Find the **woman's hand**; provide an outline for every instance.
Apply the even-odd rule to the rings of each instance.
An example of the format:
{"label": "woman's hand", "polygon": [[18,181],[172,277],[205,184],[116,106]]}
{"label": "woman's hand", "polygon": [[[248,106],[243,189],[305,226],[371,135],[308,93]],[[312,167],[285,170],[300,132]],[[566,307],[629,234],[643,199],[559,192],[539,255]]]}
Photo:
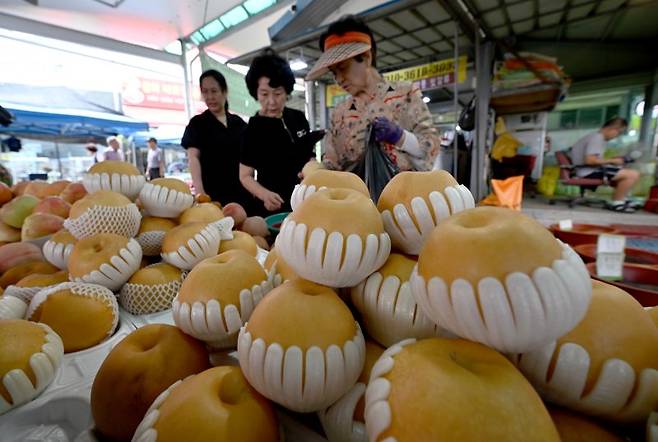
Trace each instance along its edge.
{"label": "woman's hand", "polygon": [[404,133],[403,129],[395,123],[389,120],[385,117],[376,117],[372,124],[375,138],[379,142],[384,142],[396,145],[401,139]]}
{"label": "woman's hand", "polygon": [[281,196],[274,192],[264,189],[262,193],[259,197],[263,202],[265,207],[268,211],[272,211],[280,209],[284,202]]}

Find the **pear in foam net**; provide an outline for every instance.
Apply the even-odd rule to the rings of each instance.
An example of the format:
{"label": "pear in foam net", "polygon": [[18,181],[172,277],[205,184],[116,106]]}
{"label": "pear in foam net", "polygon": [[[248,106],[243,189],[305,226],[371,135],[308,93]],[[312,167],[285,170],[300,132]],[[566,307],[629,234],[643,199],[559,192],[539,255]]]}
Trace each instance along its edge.
{"label": "pear in foam net", "polygon": [[390,239],[384,229],[380,214],[370,199],[362,194],[353,190],[338,188],[319,191],[305,199],[284,221],[276,241],[276,246],[278,253],[298,275],[307,280],[333,287],[350,287],[356,285],[384,264],[390,252]]}
{"label": "pear in foam net", "polygon": [[68,260],[73,247],[77,240],[72,234],[65,229],[62,229],[50,237],[44,244],[42,250],[43,255],[48,262],[64,271],[68,268]]}
{"label": "pear in foam net", "polygon": [[555,239],[550,232],[534,220],[518,212],[508,209],[489,207],[477,207],[454,215],[441,222],[430,234],[419,256],[418,263],[410,277],[412,294],[426,315],[440,326],[461,337],[490,346],[502,352],[525,352],[542,346],[570,331],[585,316],[591,297],[591,285],[589,275],[580,257],[568,246]]}
{"label": "pear in foam net", "polygon": [[294,411],[309,412],[325,409],[346,393],[356,382],[363,368],[365,357],[365,342],[359,326],[349,309],[332,289],[305,280],[296,280],[287,282],[272,290],[256,307],[249,321],[240,331],[238,342],[238,355],[241,369],[252,386],[266,397]]}
{"label": "pear in foam net", "polygon": [[18,298],[29,304],[34,295],[44,288],[66,282],[69,280],[67,272],[62,270],[58,272],[45,274],[38,273],[34,273],[26,276],[13,285],[8,286],[5,290],[4,295]]}
{"label": "pear in foam net", "polygon": [[83,184],[88,193],[92,193],[101,190],[107,190],[117,192],[123,194],[131,200],[136,199],[145,183],[145,178],[134,165],[121,161],[106,160],[95,164],[91,167],[83,179]]}
{"label": "pear in foam net", "polygon": [[220,231],[212,225],[202,222],[193,222],[180,225],[166,232],[162,245],[161,255],[164,261],[177,267],[184,270],[190,270],[201,261],[216,255],[219,247],[221,235]]}
{"label": "pear in foam net", "polygon": [[625,442],[627,439],[615,433],[598,422],[584,415],[561,408],[549,407],[549,412],[554,423],[560,435],[562,442]]}
{"label": "pear in foam net", "polygon": [[221,220],[225,217],[221,208],[217,205],[213,203],[208,202],[197,204],[183,211],[179,217],[179,224],[183,224],[191,222],[204,222],[208,224]]}
{"label": "pear in foam net", "polygon": [[35,398],[47,387],[54,378],[63,356],[63,347],[61,339],[49,326],[20,319],[10,320],[0,320],[0,415]]}
{"label": "pear in foam net", "polygon": [[141,215],[136,205],[123,195],[119,193],[105,190],[101,190],[89,194],[72,205],[68,219],[64,221],[64,227],[74,236],[79,239],[99,233],[112,233],[132,238],[137,234],[141,220]]}
{"label": "pear in foam net", "polygon": [[305,176],[304,180],[300,184],[296,186],[291,196],[291,206],[293,210],[305,199],[317,191],[329,188],[345,188],[354,190],[369,198],[370,195],[367,186],[359,176],[351,172],[335,171],[323,169],[318,169]]}
{"label": "pear in foam net", "polygon": [[189,274],[182,285],[179,293],[173,302],[173,316],[177,326],[187,333],[203,341],[216,348],[226,348],[235,347],[239,330],[250,317],[255,307],[272,288],[266,273],[255,258],[240,250],[231,250],[200,262]]}
{"label": "pear in foam net", "polygon": [[371,370],[385,349],[373,341],[366,340],[366,349],[365,364],[356,384],[341,398],[326,409],[317,413],[328,440],[332,442],[368,442],[365,424],[365,393]]}
{"label": "pear in foam net", "polygon": [[448,172],[441,170],[435,170],[430,172],[402,172],[392,178],[383,190],[377,204],[377,208],[381,213],[386,231],[390,235],[393,248],[408,254],[418,255],[426,239],[437,224],[451,215],[474,207],[474,199],[467,187],[460,185]]}
{"label": "pear in foam net", "polygon": [[192,433],[197,441],[210,441],[219,440],[249,442],[274,442],[279,440],[279,431],[274,411],[270,403],[250,387],[238,367],[221,366],[210,369],[181,381],[176,382],[155,400],[137,429],[133,441],[138,442],[176,442],[188,440]]}
{"label": "pear in foam net", "polygon": [[167,218],[176,218],[185,210],[191,207],[195,202],[188,185],[180,180],[172,178],[158,178],[144,184],[139,197],[144,207],[149,215]]}
{"label": "pear in foam net", "polygon": [[175,221],[166,218],[146,216],[142,218],[139,230],[137,235],[135,238],[142,248],[144,256],[159,256],[161,252],[161,247],[166,233],[177,225]]}
{"label": "pear in foam net", "polygon": [[69,279],[74,281],[98,284],[115,291],[119,290],[124,283],[139,269],[142,256],[142,250],[136,240],[111,233],[101,233],[79,240],[75,245],[69,259]]}
{"label": "pear in foam net", "polygon": [[163,324],[149,324],[134,331],[112,348],[95,376],[91,392],[91,407],[96,431],[101,434],[106,441],[130,441],[138,425],[155,399],[172,384],[182,379],[210,368],[208,353],[204,345],[181,331],[177,327]]}
{"label": "pear in foam net", "polygon": [[115,295],[108,289],[98,285],[72,282],[68,282],[47,288],[34,295],[25,317],[29,320],[47,324],[61,337],[66,353],[82,350],[97,345],[112,335],[118,323],[119,318],[118,307]]}
{"label": "pear in foam net", "polygon": [[388,347],[404,339],[411,338],[421,338],[451,335],[447,331],[441,328],[428,318],[417,304],[412,294],[409,279],[416,263],[414,258],[392,252],[385,264],[357,286],[351,288],[351,298],[353,304],[362,317],[362,323],[369,335],[383,346]]}
{"label": "pear in foam net", "polygon": [[548,401],[609,421],[638,423],[646,421],[650,413],[658,408],[658,330],[650,316],[631,295],[614,286],[596,281],[592,281],[594,288],[590,307],[582,321],[567,334],[533,351],[522,354],[515,359],[520,369]]}
{"label": "pear in foam net", "polygon": [[167,263],[157,263],[142,268],[133,274],[126,284],[122,287],[119,295],[119,299],[121,306],[131,313],[136,315],[154,313],[168,309],[172,307],[172,301],[178,293],[182,283],[183,277],[183,272],[179,269]]}
{"label": "pear in foam net", "polygon": [[454,441],[467,442],[496,441],[501,442],[534,441],[558,442],[560,438],[548,412],[537,393],[523,376],[503,355],[481,344],[459,339],[431,338],[417,341],[413,339],[405,340],[388,348],[374,365],[366,391],[365,420],[369,441]]}

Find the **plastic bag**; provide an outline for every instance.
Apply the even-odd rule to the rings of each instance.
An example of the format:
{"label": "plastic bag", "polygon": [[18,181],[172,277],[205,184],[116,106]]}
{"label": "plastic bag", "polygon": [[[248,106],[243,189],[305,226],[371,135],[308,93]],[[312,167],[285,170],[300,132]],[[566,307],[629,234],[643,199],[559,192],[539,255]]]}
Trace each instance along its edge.
{"label": "plastic bag", "polygon": [[460,128],[464,131],[472,131],[475,127],[475,114],[476,100],[475,95],[464,108],[463,108],[459,117],[458,124]]}
{"label": "plastic bag", "polygon": [[524,176],[516,176],[501,180],[491,179],[492,193],[479,203],[482,205],[489,205],[505,207],[515,210],[521,210],[521,206],[523,191],[523,182]]}
{"label": "plastic bag", "polygon": [[379,142],[375,140],[371,125],[367,127],[365,141],[366,139],[365,153],[361,161],[358,162],[348,171],[356,174],[364,180],[369,190],[372,199],[376,204],[383,189],[386,185],[399,171],[398,167],[383,150]]}

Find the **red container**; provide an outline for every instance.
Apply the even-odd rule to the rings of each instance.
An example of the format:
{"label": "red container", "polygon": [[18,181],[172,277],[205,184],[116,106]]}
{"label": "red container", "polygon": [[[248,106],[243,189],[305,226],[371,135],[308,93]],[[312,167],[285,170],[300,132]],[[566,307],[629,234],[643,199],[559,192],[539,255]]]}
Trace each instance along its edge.
{"label": "red container", "polygon": [[548,228],[557,238],[573,247],[582,244],[596,244],[599,234],[617,234],[618,230],[612,227],[608,226],[589,224],[573,224],[573,228],[570,230],[560,230],[559,225],[557,224],[553,224]]}
{"label": "red container", "polygon": [[[625,263],[653,268],[658,270],[658,253],[652,252],[642,249],[632,248],[628,247],[624,249],[625,257]],[[580,244],[582,245],[575,246],[574,249],[586,263],[592,262],[596,261],[596,251],[597,247],[596,244]]]}
{"label": "red container", "polygon": [[607,281],[596,276],[596,263],[591,261],[587,266],[591,276],[596,279],[616,286],[632,295],[640,304],[646,307],[652,307],[658,305],[658,270],[632,264],[624,264],[622,281]]}

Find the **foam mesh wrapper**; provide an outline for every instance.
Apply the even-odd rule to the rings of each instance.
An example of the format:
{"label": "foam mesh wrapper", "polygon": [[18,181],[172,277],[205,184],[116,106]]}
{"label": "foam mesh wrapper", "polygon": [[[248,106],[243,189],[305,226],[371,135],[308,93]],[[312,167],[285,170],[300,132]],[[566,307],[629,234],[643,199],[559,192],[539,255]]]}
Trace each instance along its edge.
{"label": "foam mesh wrapper", "polygon": [[331,345],[325,350],[314,345],[305,351],[294,345],[284,349],[279,343],[266,344],[262,338],[254,339],[245,326],[241,328],[238,340],[238,357],[241,369],[248,381],[259,393],[273,401],[291,410],[298,412],[313,412],[325,409],[339,399],[356,383],[365,362],[365,340],[357,322],[356,332],[353,338],[340,345]]}
{"label": "foam mesh wrapper", "polygon": [[356,234],[351,234],[346,237],[341,232],[327,232],[321,228],[310,229],[306,224],[299,224],[289,218],[285,219],[276,240],[276,250],[290,267],[302,278],[313,282],[331,287],[351,287],[356,285],[384,264],[389,257],[391,246],[388,233],[370,234],[364,239]]}
{"label": "foam mesh wrapper", "polygon": [[0,415],[18,406],[30,401],[39,395],[52,382],[61,363],[64,353],[64,349],[62,341],[58,335],[46,324],[36,323],[39,327],[43,328],[45,332],[44,343],[41,348],[41,351],[31,355],[29,361],[29,365],[35,376],[36,381],[34,384],[23,369],[13,369],[3,375],[1,381],[8,392],[11,399],[9,402],[0,394]]}
{"label": "foam mesh wrapper", "polygon": [[139,198],[146,211],[152,216],[167,218],[176,218],[185,210],[193,205],[194,201],[194,197],[189,193],[185,193],[163,186],[146,182],[139,194]]}
{"label": "foam mesh wrapper", "polygon": [[104,262],[96,269],[80,277],[69,277],[73,281],[100,285],[114,291],[119,290],[140,267],[142,256],[142,249],[135,239],[130,238],[125,247],[120,250],[118,255],[111,257],[110,262]]}
{"label": "foam mesh wrapper", "polygon": [[504,353],[523,353],[540,347],[571,331],[585,316],[591,299],[592,287],[589,274],[580,257],[567,245],[561,243],[562,257],[554,261],[551,267],[538,267],[530,275],[520,272],[509,273],[503,281],[492,276],[480,279],[476,287],[464,279],[457,279],[448,285],[442,278],[435,276],[426,281],[418,272],[418,265],[415,266],[410,279],[413,296],[426,315],[441,327],[462,338],[481,343]]}
{"label": "foam mesh wrapper", "polygon": [[222,305],[216,298],[206,302],[197,301],[192,303],[182,302],[176,297],[172,303],[174,320],[177,326],[185,333],[205,342],[211,347],[217,349],[235,348],[241,327],[247,322],[256,306],[272,288],[271,280],[264,280],[258,285],[240,290],[239,298],[239,306],[232,304]]}
{"label": "foam mesh wrapper", "polygon": [[133,202],[123,207],[106,206],[93,206],[88,209],[77,218],[69,218],[64,221],[64,226],[75,238],[80,239],[100,233],[114,233],[125,237],[132,238],[137,235],[142,218],[138,208]]}
{"label": "foam mesh wrapper", "polygon": [[433,191],[427,196],[430,202],[429,206],[425,199],[419,196],[413,198],[410,203],[411,207],[411,214],[404,204],[398,203],[393,207],[393,211],[385,210],[381,213],[386,232],[390,235],[392,244],[394,248],[410,255],[418,255],[427,238],[440,221],[459,212],[475,207],[474,199],[468,188],[463,185],[445,187],[443,192]]}
{"label": "foam mesh wrapper", "polygon": [[83,185],[89,194],[101,190],[108,190],[123,194],[131,200],[135,201],[146,181],[144,175],[127,175],[115,173],[110,174],[106,173],[87,173],[83,178]]}

